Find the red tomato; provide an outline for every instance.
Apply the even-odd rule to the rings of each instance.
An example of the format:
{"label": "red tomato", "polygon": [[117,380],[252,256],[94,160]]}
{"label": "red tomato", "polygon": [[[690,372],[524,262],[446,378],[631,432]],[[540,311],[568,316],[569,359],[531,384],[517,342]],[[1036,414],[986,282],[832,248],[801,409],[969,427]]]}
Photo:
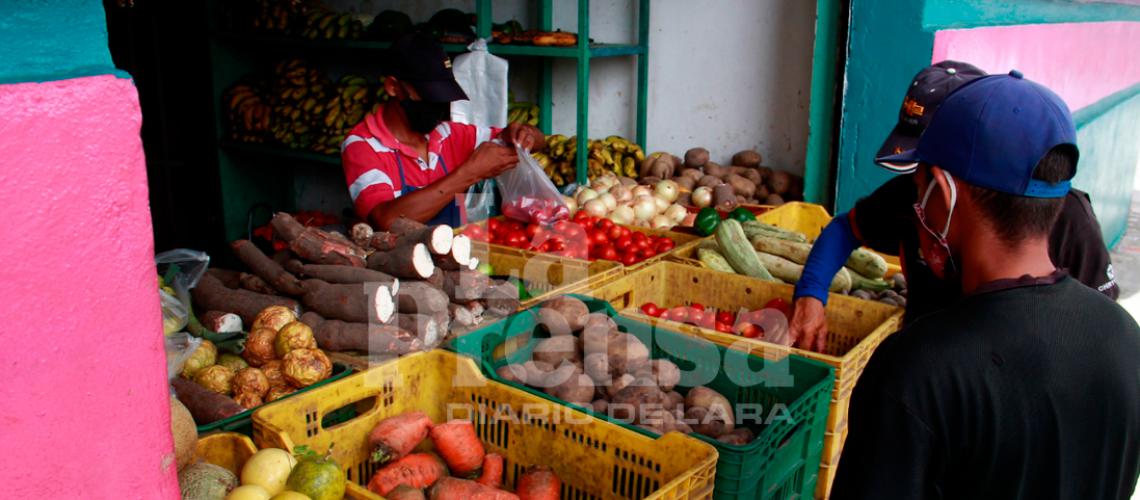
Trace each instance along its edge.
{"label": "red tomato", "polygon": [[654,246],[659,253],[667,252],[673,249],[676,245],[674,241],[668,238],[662,238],[657,241]]}
{"label": "red tomato", "polygon": [[661,308],[654,303],[649,302],[642,305],[640,309],[644,313],[652,317],[657,317],[661,316],[662,312]]}
{"label": "red tomato", "polygon": [[607,233],[603,230],[597,229],[590,234],[591,243],[598,245],[603,245],[608,244],[609,241]]}
{"label": "red tomato", "polygon": [[582,222],[590,217],[585,211],[581,211],[576,212],[574,216],[570,219],[574,222]]}
{"label": "red tomato", "polygon": [[614,227],[613,221],[606,219],[601,219],[596,222],[596,226],[601,229],[608,231]]}
{"label": "red tomato", "polygon": [[687,322],[695,325],[699,325],[703,323],[705,315],[704,311],[689,307],[687,311]]}
{"label": "red tomato", "polygon": [[716,314],[716,321],[719,323],[725,323],[729,325],[729,331],[731,331],[731,326],[735,323],[736,319],[735,315],[731,312],[727,311],[721,311]]}
{"label": "red tomato", "polygon": [[764,305],[763,309],[775,309],[779,311],[787,317],[790,316],[791,311],[788,303],[784,299],[780,298],[776,298],[769,301]]}
{"label": "red tomato", "polygon": [[627,253],[622,255],[620,259],[621,263],[626,266],[631,266],[637,262],[636,258],[636,254],[632,253]]}
{"label": "red tomato", "polygon": [[539,245],[535,250],[541,253],[545,253],[550,252],[550,243],[551,242],[547,241]]}
{"label": "red tomato", "polygon": [[720,321],[716,321],[714,326],[716,331],[724,333],[732,333],[733,329],[732,324]]}
{"label": "red tomato", "polygon": [[605,260],[615,261],[619,259],[618,254],[615,248],[611,245],[606,245],[602,250],[598,257]]}
{"label": "red tomato", "polygon": [[646,247],[638,250],[637,255],[640,259],[647,259],[658,254],[653,248]]}
{"label": "red tomato", "polygon": [[741,336],[748,338],[759,338],[763,336],[763,331],[758,325],[747,324],[742,328],[741,332]]}
{"label": "red tomato", "polygon": [[[634,239],[632,243],[631,248],[635,249],[639,252],[644,249],[651,248],[647,240],[643,240],[637,241],[639,240]],[[640,232],[635,234],[641,234]]]}
{"label": "red tomato", "polygon": [[633,232],[631,236],[634,242],[648,242],[649,238],[645,233],[637,232]]}
{"label": "red tomato", "polygon": [[627,236],[623,236],[616,239],[614,246],[621,252],[627,252],[631,246],[632,242],[631,238]]}
{"label": "red tomato", "polygon": [[610,239],[615,241],[622,236],[622,228],[616,225],[611,227],[607,230],[607,234]]}
{"label": "red tomato", "polygon": [[687,320],[689,316],[689,310],[685,307],[681,306],[679,307],[675,307],[670,309],[671,314],[671,318],[675,321],[683,322]]}
{"label": "red tomato", "polygon": [[502,222],[498,219],[493,218],[488,220],[488,228],[490,233],[494,234],[498,234],[502,232]]}
{"label": "red tomato", "polygon": [[621,227],[621,236],[630,236],[634,233],[633,232],[630,228],[625,227]]}
{"label": "red tomato", "polygon": [[711,311],[706,311],[703,320],[700,325],[701,327],[711,329],[715,327],[716,322],[715,318],[715,314]]}
{"label": "red tomato", "polygon": [[690,307],[697,310],[701,311],[705,311],[706,309],[704,305],[699,303],[694,302]]}
{"label": "red tomato", "polygon": [[527,225],[524,231],[529,241],[534,241],[537,235],[541,228],[538,224],[532,224]]}

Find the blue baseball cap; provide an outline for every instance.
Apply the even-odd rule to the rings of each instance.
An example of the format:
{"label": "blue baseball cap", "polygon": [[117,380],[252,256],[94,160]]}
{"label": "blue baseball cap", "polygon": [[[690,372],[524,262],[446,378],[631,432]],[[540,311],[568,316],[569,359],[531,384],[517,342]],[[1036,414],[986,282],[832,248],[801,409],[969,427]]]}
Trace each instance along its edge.
{"label": "blue baseball cap", "polygon": [[1044,86],[1026,79],[1019,71],[1013,70],[1007,75],[995,75],[977,78],[960,87],[948,96],[921,137],[915,149],[879,159],[883,163],[906,164],[920,162],[938,166],[969,184],[1005,193],[1038,198],[1056,198],[1065,196],[1070,189],[1070,180],[1052,184],[1032,178],[1033,172],[1040,160],[1055,147],[1069,144],[1076,152],[1076,131],[1069,109],[1059,96]]}

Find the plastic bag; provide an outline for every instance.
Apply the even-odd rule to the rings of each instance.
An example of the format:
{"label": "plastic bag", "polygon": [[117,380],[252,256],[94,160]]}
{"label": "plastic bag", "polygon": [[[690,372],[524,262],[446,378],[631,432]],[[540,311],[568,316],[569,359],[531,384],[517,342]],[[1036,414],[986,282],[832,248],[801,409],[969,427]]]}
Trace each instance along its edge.
{"label": "plastic bag", "polygon": [[569,209],[563,200],[562,196],[549,178],[528,151],[520,147],[516,147],[519,159],[518,166],[498,176],[497,181],[502,199],[502,213],[507,217],[527,223],[549,224],[569,217]]}
{"label": "plastic bag", "polygon": [[190,291],[205,273],[209,265],[210,258],[205,252],[187,249],[175,249],[156,255],[155,260],[159,275],[163,278],[164,282],[175,291],[175,295],[189,310],[190,298]]}
{"label": "plastic bag", "polygon": [[471,186],[466,194],[465,203],[467,218],[467,223],[482,221],[494,216],[498,215],[498,205],[496,193],[496,184],[494,179],[486,179]]}
{"label": "plastic bag", "polygon": [[203,339],[192,336],[185,332],[176,332],[175,334],[166,336],[164,340],[168,372],[168,380],[171,380],[180,374],[184,365],[187,360],[202,343]]}
{"label": "plastic bag", "polygon": [[479,39],[467,46],[469,52],[455,58],[452,70],[455,78],[469,98],[469,100],[454,101],[451,106],[452,121],[482,126],[501,127],[507,126],[508,84],[509,63],[504,59],[490,54],[487,50],[487,40]]}

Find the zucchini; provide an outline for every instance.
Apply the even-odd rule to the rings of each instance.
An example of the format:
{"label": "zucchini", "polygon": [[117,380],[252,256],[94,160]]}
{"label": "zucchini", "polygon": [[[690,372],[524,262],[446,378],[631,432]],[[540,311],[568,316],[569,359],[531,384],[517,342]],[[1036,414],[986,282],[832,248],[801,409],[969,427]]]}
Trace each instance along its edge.
{"label": "zucchini", "polygon": [[704,248],[698,248],[697,251],[698,258],[703,265],[714,270],[724,272],[736,274],[737,273],[721,253],[714,249]]}
{"label": "zucchini", "polygon": [[891,283],[881,278],[871,279],[852,269],[847,269],[850,275],[852,283],[851,289],[856,290],[866,290],[876,292],[881,292],[891,288]]}
{"label": "zucchini", "polygon": [[[779,256],[757,251],[757,255],[763,265],[770,271],[772,275],[781,280],[790,283],[797,283],[801,277],[804,266]],[[845,292],[850,291],[852,284],[852,277],[845,268],[841,268],[833,278],[829,288],[830,292]]]}
{"label": "zucchini", "polygon": [[761,235],[791,241],[803,243],[808,243],[807,237],[800,233],[786,230],[767,224],[756,221],[746,221],[742,226],[748,238],[753,239]]}
{"label": "zucchini", "polygon": [[859,248],[852,252],[848,258],[845,265],[852,270],[857,272],[865,277],[869,279],[876,279],[883,278],[887,271],[887,264],[884,258],[876,253],[864,248]]}
{"label": "zucchini", "polygon": [[847,267],[842,267],[833,279],[829,290],[832,292],[843,293],[849,292],[852,288],[852,284],[853,282],[851,274]]}
{"label": "zucchini", "polygon": [[753,247],[746,237],[740,222],[733,219],[726,219],[719,224],[715,232],[715,238],[720,247],[721,252],[734,270],[740,274],[764,280],[772,280],[773,276],[769,272],[761,263]]}
{"label": "zucchini", "polygon": [[751,239],[755,250],[767,253],[785,258],[799,264],[805,264],[813,245],[802,243],[761,235]]}

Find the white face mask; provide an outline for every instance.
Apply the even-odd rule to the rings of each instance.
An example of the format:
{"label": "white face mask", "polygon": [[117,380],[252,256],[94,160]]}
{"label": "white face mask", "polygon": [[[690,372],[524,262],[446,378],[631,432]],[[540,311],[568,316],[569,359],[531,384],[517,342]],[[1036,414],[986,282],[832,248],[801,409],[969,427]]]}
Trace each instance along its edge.
{"label": "white face mask", "polygon": [[947,172],[943,171],[948,183],[950,198],[950,204],[946,221],[943,230],[939,232],[934,231],[927,222],[925,209],[937,182],[932,178],[921,203],[913,205],[920,226],[934,239],[938,246],[930,251],[923,251],[920,244],[920,256],[927,264],[935,275],[944,278],[948,272],[953,274],[956,270],[948,242],[946,238],[948,234],[954,209],[956,205],[956,186],[952,176]]}

